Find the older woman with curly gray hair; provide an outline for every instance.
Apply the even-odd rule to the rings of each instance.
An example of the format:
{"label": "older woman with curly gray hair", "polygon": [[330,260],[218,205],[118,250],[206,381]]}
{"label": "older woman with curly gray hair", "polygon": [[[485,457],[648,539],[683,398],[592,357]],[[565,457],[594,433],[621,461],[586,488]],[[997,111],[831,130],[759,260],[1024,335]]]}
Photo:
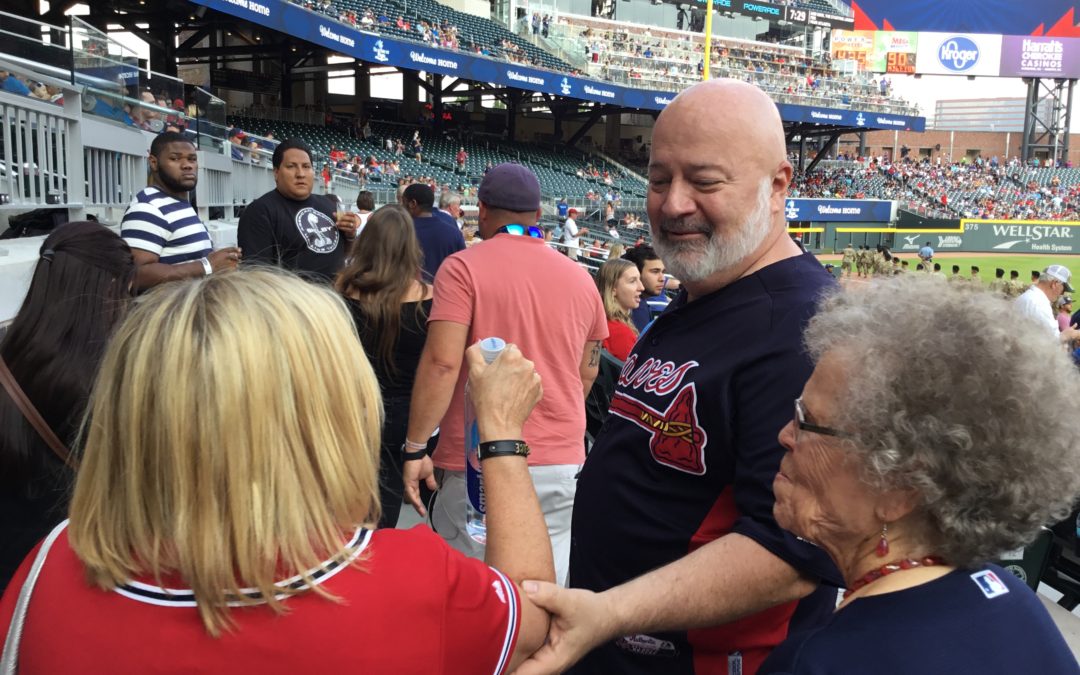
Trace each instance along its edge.
{"label": "older woman with curly gray hair", "polygon": [[913,277],[875,283],[830,296],[808,326],[805,342],[817,365],[779,438],[787,450],[774,483],[776,519],[782,526],[828,551],[847,583],[844,598],[830,622],[814,631],[792,637],[774,651],[759,673],[1077,673],[1080,668],[1039,599],[1016,578],[987,561],[1031,541],[1042,525],[1066,516],[1080,489],[1080,445],[1074,415],[1062,413],[1080,400],[1080,379],[1059,346],[1044,339],[1039,327],[990,294]]}

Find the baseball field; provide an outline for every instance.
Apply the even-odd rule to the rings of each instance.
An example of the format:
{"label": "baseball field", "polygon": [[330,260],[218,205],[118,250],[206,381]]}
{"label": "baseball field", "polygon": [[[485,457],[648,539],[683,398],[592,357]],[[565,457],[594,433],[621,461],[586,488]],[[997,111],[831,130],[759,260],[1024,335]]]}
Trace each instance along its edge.
{"label": "baseball field", "polygon": [[[1074,287],[1080,278],[1075,276],[1080,273],[1080,255],[1007,254],[979,253],[937,253],[934,258],[934,262],[940,263],[945,274],[949,276],[953,265],[959,265],[961,275],[967,277],[970,273],[970,267],[974,265],[980,267],[980,278],[987,284],[994,278],[996,268],[1005,269],[1005,277],[1008,278],[1011,270],[1017,270],[1020,280],[1028,282],[1032,271],[1041,271],[1051,264],[1062,264],[1069,268],[1074,274]],[[817,256],[823,263],[830,262],[838,266],[841,258],[837,253]],[[909,260],[909,270],[913,270],[920,261],[915,254],[899,255],[902,260]]]}

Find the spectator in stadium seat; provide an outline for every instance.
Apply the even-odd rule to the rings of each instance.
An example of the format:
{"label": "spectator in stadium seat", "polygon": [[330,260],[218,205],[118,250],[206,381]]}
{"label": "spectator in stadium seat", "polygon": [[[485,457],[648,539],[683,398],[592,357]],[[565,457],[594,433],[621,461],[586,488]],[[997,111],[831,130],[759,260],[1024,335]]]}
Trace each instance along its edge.
{"label": "spectator in stadium seat", "polygon": [[187,198],[197,182],[198,158],[194,143],[180,132],[165,132],[154,137],[149,152],[150,185],[138,192],[122,218],[121,235],[132,250],[137,267],[135,288],[144,290],[168,281],[202,276],[236,268],[241,256],[241,248],[229,247],[214,251],[209,233]]}
{"label": "spectator in stadium seat", "polygon": [[1070,285],[1071,273],[1067,267],[1055,264],[1047,267],[1036,281],[1014,301],[1014,307],[1020,314],[1037,323],[1049,334],[1059,338],[1061,342],[1068,344],[1080,339],[1080,330],[1070,327],[1060,331],[1054,304],[1065,293],[1072,293],[1075,289]]}
{"label": "spectator in stadium seat", "polygon": [[31,91],[21,79],[12,72],[5,70],[0,70],[0,90],[24,96],[30,96]]}
{"label": "spectator in stadium seat", "polygon": [[406,187],[402,194],[401,202],[411,217],[423,254],[423,268],[425,280],[430,281],[434,279],[439,268],[448,256],[465,249],[463,235],[450,215],[434,209],[434,193],[428,185],[416,183]]}
{"label": "spectator in stadium seat", "polygon": [[630,673],[755,672],[773,648],[790,633],[819,625],[833,611],[840,575],[824,551],[785,532],[774,520],[772,485],[784,450],[776,438],[813,367],[801,344],[802,331],[822,292],[837,285],[819,262],[789,238],[783,208],[793,169],[787,160],[782,122],[773,101],[760,89],[740,81],[716,79],[685,89],[662,111],[654,127],[647,206],[656,251],[683,285],[682,293],[638,341],[626,363],[606,421],[580,474],[574,510],[570,581],[578,590],[559,590],[544,584],[526,584],[526,591],[554,614],[548,642],[519,673],[558,672],[584,656],[573,673]]}
{"label": "spectator in stadium seat", "polygon": [[356,237],[359,237],[371,214],[375,209],[374,195],[371,191],[362,190],[357,194],[356,203],[357,213],[359,222],[357,228]]}
{"label": "spectator in stadium seat", "polygon": [[448,214],[453,220],[459,230],[463,228],[463,212],[461,206],[461,202],[462,198],[460,194],[448,189],[444,189],[440,191],[439,202],[439,210],[443,213]]}
{"label": "spectator in stadium seat", "polygon": [[616,258],[608,260],[600,266],[596,276],[597,286],[605,311],[609,336],[601,346],[621,361],[625,361],[638,338],[639,330],[631,320],[631,312],[638,307],[642,300],[643,287],[640,273],[635,265],[630,261]]}
{"label": "spectator in stadium seat", "polygon": [[[520,597],[516,584],[532,573],[554,578],[541,514],[523,457],[500,454],[484,460],[489,545],[485,564],[451,551],[427,529],[371,531],[378,516],[378,446],[381,402],[377,383],[340,296],[277,271],[257,270],[168,286],[141,302],[118,329],[105,355],[92,400],[88,432],[73,495],[70,524],[57,528],[33,595],[33,612],[21,635],[20,662],[44,672],[143,672],[162,670],[231,673],[242,667],[262,672],[358,669],[365,672],[505,672],[542,643],[548,616]],[[482,440],[521,439],[522,425],[542,391],[533,365],[512,345],[494,364],[485,367],[476,347],[467,354]],[[0,604],[0,628],[7,635],[19,588],[31,565],[28,557]],[[405,623],[415,626],[425,638],[406,650],[395,649]],[[57,649],[57,631],[80,642],[79,649]],[[319,648],[298,650],[294,641],[305,634]],[[359,633],[371,645],[357,652],[355,638]],[[423,575],[408,571],[422,561]]]}
{"label": "spectator in stadium seat", "polygon": [[[419,497],[419,483],[424,480],[431,489],[440,486],[431,517],[432,527],[456,549],[478,558],[484,551],[465,531],[465,502],[463,403],[466,373],[460,369],[466,346],[493,335],[514,343],[534,361],[544,383],[544,397],[525,426],[525,438],[533,449],[529,465],[548,527],[559,583],[565,583],[576,475],[584,458],[585,398],[597,374],[601,341],[608,336],[604,310],[595,285],[586,272],[548,247],[534,227],[541,215],[539,180],[528,168],[515,164],[500,164],[490,170],[479,187],[479,232],[484,241],[446,259],[436,278],[428,338],[417,372],[410,409],[407,446],[421,449],[438,426],[441,431],[434,457],[405,462],[405,496],[423,516],[427,512]],[[432,470],[439,467],[438,483]]]}
{"label": "spectator in stadium seat", "polygon": [[73,448],[97,367],[111,332],[127,310],[135,274],[135,264],[129,246],[110,229],[93,222],[71,222],[60,226],[44,239],[25,300],[0,342],[0,355],[15,383],[61,444],[55,451],[19,409],[11,395],[0,388],[0,593],[27,553],[66,515],[75,459],[65,462],[60,455]]}
{"label": "spectator in stadium seat", "polygon": [[354,238],[359,222],[357,214],[345,211],[336,213],[336,203],[324,195],[313,194],[315,176],[310,148],[298,139],[289,138],[279,144],[271,157],[276,188],[254,200],[240,216],[237,233],[238,243],[250,261],[284,267],[317,281],[330,282],[342,268],[348,243]]}
{"label": "spectator in stadium seat", "polygon": [[246,138],[245,131],[235,127],[228,131],[228,139],[231,144],[231,157],[233,160],[242,161],[246,158],[243,145]]}
{"label": "spectator in stadium seat", "polygon": [[665,292],[668,282],[663,261],[651,246],[642,245],[631,248],[623,256],[637,267],[644,288],[639,305],[631,311],[631,318],[638,332],[644,331],[654,318],[667,307],[669,300]]}
{"label": "spectator in stadium seat", "polygon": [[386,205],[373,214],[352,246],[348,263],[335,282],[335,288],[344,296],[366,354],[379,381],[384,411],[379,469],[380,503],[383,507],[379,527],[395,527],[403,498],[401,453],[406,435],[410,397],[418,363],[427,335],[427,318],[431,312],[432,287],[422,280],[421,251],[409,213],[400,205]]}

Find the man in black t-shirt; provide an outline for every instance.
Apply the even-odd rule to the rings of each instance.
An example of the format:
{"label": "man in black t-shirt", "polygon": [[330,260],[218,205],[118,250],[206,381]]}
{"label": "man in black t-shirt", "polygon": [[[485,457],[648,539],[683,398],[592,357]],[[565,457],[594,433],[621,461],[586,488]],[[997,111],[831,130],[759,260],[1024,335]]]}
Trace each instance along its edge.
{"label": "man in black t-shirt", "polygon": [[310,149],[298,139],[287,139],[276,147],[272,159],[276,188],[253,201],[241,215],[238,227],[238,244],[245,253],[245,262],[255,261],[280,266],[316,280],[331,281],[343,265],[348,244],[354,237],[359,223],[358,215],[349,212],[335,213],[336,205],[329,197],[312,194],[315,176]]}

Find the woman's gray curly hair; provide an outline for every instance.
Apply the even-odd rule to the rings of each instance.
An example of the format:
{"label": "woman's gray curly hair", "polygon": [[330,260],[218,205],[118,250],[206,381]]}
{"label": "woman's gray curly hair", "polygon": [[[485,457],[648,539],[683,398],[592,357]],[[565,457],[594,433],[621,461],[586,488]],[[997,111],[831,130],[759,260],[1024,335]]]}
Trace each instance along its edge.
{"label": "woman's gray curly hair", "polygon": [[873,487],[911,487],[921,493],[927,544],[954,565],[965,566],[996,558],[1003,552],[1030,543],[1041,526],[1066,517],[1080,491],[1080,435],[1076,413],[1080,398],[1080,374],[1056,339],[991,293],[931,278],[911,276],[871,283],[826,297],[806,330],[805,344],[816,363],[827,351],[839,357],[847,375],[847,391],[834,425],[855,433],[848,445],[864,459],[864,477]]}

